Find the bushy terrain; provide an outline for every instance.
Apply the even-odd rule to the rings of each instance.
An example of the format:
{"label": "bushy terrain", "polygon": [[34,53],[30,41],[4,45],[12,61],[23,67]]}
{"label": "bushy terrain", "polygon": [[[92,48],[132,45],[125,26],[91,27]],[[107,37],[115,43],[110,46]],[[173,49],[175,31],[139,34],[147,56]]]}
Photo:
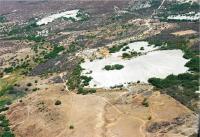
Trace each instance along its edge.
{"label": "bushy terrain", "polygon": [[169,49],[180,49],[184,52],[184,56],[183,57],[191,60],[184,65],[189,68],[189,72],[187,73],[176,75],[170,75],[165,78],[166,79],[153,78],[149,79],[149,83],[153,84],[156,88],[162,89],[161,91],[173,97],[179,101],[193,110],[198,110],[197,104],[195,102],[199,100],[199,94],[195,92],[198,91],[199,87],[199,72],[200,68],[199,63],[200,59],[199,56],[199,52],[192,49],[188,46],[189,42],[182,38],[181,39],[175,40],[169,40],[165,41],[165,40],[156,41],[155,39],[151,39],[152,44],[158,45],[165,45],[160,48],[164,50]]}
{"label": "bushy terrain", "polygon": [[[166,94],[172,97],[195,113],[199,110],[199,93],[196,92],[199,90],[199,63],[200,59],[199,50],[199,21],[182,20],[176,21],[168,20],[167,17],[171,15],[186,14],[192,12],[199,13],[199,4],[196,2],[186,2],[151,0],[131,1],[133,0],[123,1],[86,1],[82,2],[78,1],[47,1],[0,1],[0,5],[4,5],[0,10],[0,114],[0,136],[5,137],[14,137],[11,126],[5,114],[10,109],[10,105],[17,102],[22,104],[24,103],[22,97],[26,97],[27,94],[33,94],[40,91],[48,91],[49,87],[58,85],[62,87],[58,92],[74,93],[83,100],[88,97],[101,93],[95,86],[91,89],[90,84],[94,78],[86,74],[92,74],[92,71],[83,74],[83,69],[81,65],[86,57],[90,62],[108,57],[112,54],[124,51],[119,57],[126,61],[139,57],[146,48],[140,47],[141,52],[129,51],[127,44],[137,41],[146,41],[159,48],[155,50],[168,50],[179,49],[184,52],[184,58],[190,60],[184,65],[190,69],[183,74],[175,75],[171,74],[164,78],[149,78],[147,86],[152,85],[164,95]],[[54,14],[76,9],[80,10],[76,16],[81,19],[79,21],[72,18],[61,17],[47,24],[38,25],[36,21]],[[117,64],[114,59],[113,63],[108,63],[100,69],[110,73],[125,70],[125,65],[122,63]],[[146,97],[142,98],[140,103],[145,111],[152,105]],[[115,90],[117,94],[126,88],[123,84],[120,84],[109,88]],[[194,34],[178,35],[174,35],[173,32],[192,30]],[[144,84],[139,81],[135,83],[125,83],[130,86]],[[84,51],[97,49],[98,54],[87,52],[85,55]],[[61,106],[66,104],[59,100],[56,106]],[[77,130],[70,122],[71,127],[70,131]],[[148,122],[153,118],[147,115]],[[106,88],[105,97],[109,95]],[[50,123],[57,118],[51,118]],[[105,49],[100,53],[99,48]],[[138,90],[135,87],[133,91]],[[48,110],[45,112],[52,112]]]}

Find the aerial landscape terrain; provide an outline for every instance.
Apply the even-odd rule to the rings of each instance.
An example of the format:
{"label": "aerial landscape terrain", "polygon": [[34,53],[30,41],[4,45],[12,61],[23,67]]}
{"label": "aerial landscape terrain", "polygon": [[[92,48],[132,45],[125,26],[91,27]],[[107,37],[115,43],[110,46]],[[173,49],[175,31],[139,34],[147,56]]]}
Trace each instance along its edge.
{"label": "aerial landscape terrain", "polygon": [[199,117],[200,111],[200,83],[199,79],[200,73],[200,41],[199,37],[200,19],[200,5],[198,0],[70,0],[0,0],[0,137],[200,137],[200,121]]}

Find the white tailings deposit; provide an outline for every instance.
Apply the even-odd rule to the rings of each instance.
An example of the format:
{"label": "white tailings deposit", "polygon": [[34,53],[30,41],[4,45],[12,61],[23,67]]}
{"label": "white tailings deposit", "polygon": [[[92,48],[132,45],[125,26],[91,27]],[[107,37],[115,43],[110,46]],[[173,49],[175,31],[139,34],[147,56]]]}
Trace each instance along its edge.
{"label": "white tailings deposit", "polygon": [[[142,55],[128,59],[124,59],[121,57],[122,53],[129,52],[127,51],[129,50],[125,51],[120,50],[119,52],[110,54],[110,55],[102,59],[97,59],[93,61],[88,60],[84,60],[86,61],[80,65],[80,66],[86,70],[83,70],[82,75],[90,76],[94,79],[90,80],[89,87],[102,88],[108,88],[113,87],[118,85],[122,85],[122,84],[126,86],[129,82],[135,82],[139,81],[147,83],[149,78],[155,77],[160,78],[164,78],[169,75],[172,74],[178,74],[186,72],[188,68],[184,66],[188,60],[183,58],[184,53],[180,50],[159,50],[151,44],[149,47],[148,43],[143,41],[144,42],[136,42],[126,45],[130,47],[129,51],[132,50],[139,52],[142,52]],[[119,64],[124,66],[125,67],[119,70],[110,70],[108,71],[104,69],[105,65],[113,65],[115,64]],[[144,50],[140,50],[141,47],[144,47]]]}
{"label": "white tailings deposit", "polygon": [[194,21],[198,21],[200,18],[200,12],[196,13],[193,13],[191,12],[186,14],[180,15],[171,15],[166,18],[169,20],[181,20]]}
{"label": "white tailings deposit", "polygon": [[43,18],[37,22],[35,23],[38,25],[45,25],[49,23],[54,21],[54,20],[62,17],[69,18],[75,18],[73,19],[78,20],[81,18],[76,17],[79,11],[80,10],[69,10],[71,11],[67,11],[51,15]]}

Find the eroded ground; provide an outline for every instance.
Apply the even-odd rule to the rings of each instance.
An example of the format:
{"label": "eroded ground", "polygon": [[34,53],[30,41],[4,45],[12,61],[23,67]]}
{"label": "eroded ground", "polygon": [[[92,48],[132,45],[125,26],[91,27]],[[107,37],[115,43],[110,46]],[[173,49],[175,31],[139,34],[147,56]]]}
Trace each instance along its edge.
{"label": "eroded ground", "polygon": [[[158,91],[153,91],[152,87],[146,84],[134,85],[134,89],[129,92],[125,90],[116,90],[108,91],[100,89],[94,94],[86,95],[79,95],[74,93],[62,91],[64,85],[49,85],[49,90],[42,90],[28,95],[27,97],[23,98],[10,106],[10,110],[7,112],[7,116],[10,122],[12,128],[17,137],[85,137],[146,137],[162,136],[170,137],[174,136],[181,137],[188,136],[192,134],[196,128],[197,124],[197,116],[191,111],[167,95],[162,94]],[[56,100],[61,100],[61,105],[55,105]],[[145,106],[144,99],[148,102],[148,106]]]}

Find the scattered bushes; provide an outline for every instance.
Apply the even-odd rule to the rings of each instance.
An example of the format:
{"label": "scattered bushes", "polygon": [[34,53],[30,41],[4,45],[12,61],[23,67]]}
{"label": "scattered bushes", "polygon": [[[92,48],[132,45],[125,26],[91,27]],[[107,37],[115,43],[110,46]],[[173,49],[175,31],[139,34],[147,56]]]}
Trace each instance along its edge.
{"label": "scattered bushes", "polygon": [[130,49],[129,46],[127,46],[123,48],[122,51],[126,51],[126,50]]}
{"label": "scattered bushes", "polygon": [[1,133],[0,131],[0,136],[3,137],[14,137],[14,135],[11,131],[9,127],[9,122],[6,118],[5,115],[0,115],[0,128],[1,126],[3,131]]}
{"label": "scattered bushes", "polygon": [[64,47],[63,46],[59,46],[55,45],[53,48],[53,50],[49,52],[49,53],[44,56],[45,59],[49,59],[54,58],[58,55],[58,53],[64,50]]}
{"label": "scattered bushes", "polygon": [[81,21],[85,21],[89,19],[89,15],[86,13],[82,11],[79,11],[76,16],[76,17],[80,18]]}
{"label": "scattered bushes", "polygon": [[116,46],[113,46],[107,50],[109,50],[109,53],[114,53],[119,51],[126,45],[128,44],[126,43],[121,44]]}
{"label": "scattered bushes", "polygon": [[0,92],[0,96],[2,96],[6,94],[7,93],[9,92],[7,91],[13,90],[13,85],[9,84],[7,84],[4,86],[3,87]]}
{"label": "scattered bushes", "polygon": [[107,65],[102,69],[109,70],[107,71],[112,70],[120,70],[124,68],[124,66],[119,64],[114,64],[116,65]]}
{"label": "scattered bushes", "polygon": [[79,87],[79,86],[81,82],[81,78],[80,77],[82,69],[79,63],[74,69],[72,73],[68,79],[67,83],[68,87],[69,90],[73,90],[78,87]]}
{"label": "scattered bushes", "polygon": [[68,46],[67,52],[69,53],[73,53],[80,49],[82,46],[82,45],[77,44],[79,43],[73,42]]}
{"label": "scattered bushes", "polygon": [[27,37],[26,35],[26,39],[30,40],[31,41],[40,42],[44,42],[45,41],[43,37],[41,36],[32,35],[28,35]]}
{"label": "scattered bushes", "polygon": [[138,53],[134,51],[134,52],[127,53],[123,53],[122,56],[123,59],[129,59],[136,56],[140,55],[140,53]]}
{"label": "scattered bushes", "polygon": [[84,86],[88,86],[90,81],[92,80],[92,77],[85,76],[81,76],[81,79]]}
{"label": "scattered bushes", "polygon": [[198,93],[195,92],[198,91],[199,82],[198,84],[199,75],[198,74],[184,73],[183,74],[175,75],[170,75],[165,78],[166,79],[155,78],[151,78],[147,81],[156,87],[157,88],[162,89],[161,92],[166,93],[176,99],[180,102],[193,110],[197,109],[196,108],[193,104],[192,102],[199,99],[199,97]]}
{"label": "scattered bushes", "polygon": [[78,90],[77,94],[80,94],[85,95],[89,93],[95,93],[96,91],[96,89],[86,89],[82,87],[79,87]]}

